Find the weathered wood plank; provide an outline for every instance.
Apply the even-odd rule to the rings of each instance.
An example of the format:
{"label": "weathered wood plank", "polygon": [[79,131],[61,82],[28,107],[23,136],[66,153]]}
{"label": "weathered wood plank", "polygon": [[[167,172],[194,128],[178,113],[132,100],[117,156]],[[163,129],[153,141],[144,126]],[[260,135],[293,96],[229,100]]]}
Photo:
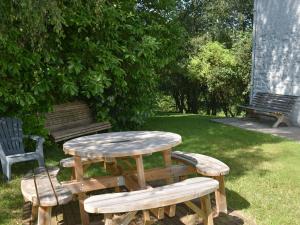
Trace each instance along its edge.
{"label": "weathered wood plank", "polygon": [[67,103],[59,105],[54,106],[54,111],[47,114],[46,117],[45,127],[49,130],[51,135],[54,139],[57,142],[80,136],[84,134],[88,134],[95,133],[102,130],[110,129],[112,125],[108,122],[96,123],[92,112],[89,108],[84,102],[77,101],[75,102]]}
{"label": "weathered wood plank", "polygon": [[286,123],[289,127],[290,123],[288,119],[289,115],[292,111],[295,104],[299,99],[299,96],[282,95],[269,93],[257,92],[251,101],[251,105],[245,106],[240,106],[257,114],[262,114],[267,116],[271,116],[277,118],[277,120],[273,127],[277,127],[280,123]]}
{"label": "weathered wood plank", "polygon": [[21,184],[21,190],[23,195],[26,200],[31,201],[35,205],[39,205],[44,207],[48,207],[65,204],[72,200],[72,193],[68,189],[63,187],[58,181],[56,177],[57,173],[58,173],[59,169],[51,169],[48,171],[49,177],[45,168],[38,168],[35,172],[35,176],[31,173],[27,175],[22,179]]}
{"label": "weathered wood plank", "polygon": [[117,213],[149,209],[162,207],[171,205],[176,204],[198,198],[213,192],[217,189],[219,185],[217,181],[213,179],[209,178],[201,177],[195,177],[187,180],[172,184],[161,187],[151,189],[129,192],[121,193],[105,194],[101,195],[93,196],[85,200],[84,205],[86,211],[90,213]]}
{"label": "weathered wood plank", "polygon": [[75,155],[79,155],[83,157],[91,158],[89,159],[100,157],[121,157],[130,156],[143,155],[166,150],[178,145],[181,143],[181,136],[177,134],[168,132],[152,131],[132,131],[128,132],[116,132],[97,134],[78,138],[68,141],[63,145],[63,149],[66,154]]}
{"label": "weathered wood plank", "polygon": [[196,168],[197,172],[203,175],[208,176],[218,176],[225,175],[229,173],[230,169],[227,165],[220,161],[216,159],[209,156],[204,155],[195,153],[190,153],[184,152],[176,151],[172,153],[172,158],[176,160],[179,160],[188,164],[192,165]]}
{"label": "weathered wood plank", "polygon": [[78,181],[69,181],[61,182],[62,186],[68,189],[74,194],[84,193],[96,190],[100,190],[104,189],[117,187],[126,185],[125,184],[125,180],[123,176],[109,176],[105,177],[101,176],[103,177],[85,179]]}

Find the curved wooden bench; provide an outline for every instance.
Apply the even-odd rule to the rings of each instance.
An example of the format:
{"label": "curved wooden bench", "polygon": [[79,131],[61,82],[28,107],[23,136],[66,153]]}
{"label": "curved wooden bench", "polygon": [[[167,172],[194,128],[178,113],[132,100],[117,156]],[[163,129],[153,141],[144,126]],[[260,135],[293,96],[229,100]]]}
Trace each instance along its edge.
{"label": "curved wooden bench", "polygon": [[[84,201],[84,208],[89,213],[103,213],[105,216],[105,225],[111,225],[116,224],[110,214],[117,213],[132,212],[126,215],[123,223],[117,223],[120,224],[129,224],[138,210],[142,210],[145,212],[150,209],[163,207],[185,202],[198,198],[201,198],[201,210],[199,209],[198,215],[203,217],[204,223],[206,225],[213,225],[213,219],[210,201],[209,194],[214,192],[219,186],[218,182],[214,179],[202,177],[196,177],[172,184],[160,187],[137,191],[129,192],[105,194],[93,196]],[[143,218],[147,220],[149,219]]]}
{"label": "curved wooden bench", "polygon": [[213,178],[219,181],[219,186],[218,190],[216,190],[215,194],[217,210],[217,213],[221,212],[226,213],[227,213],[227,204],[225,188],[225,184],[224,175],[227,175],[229,173],[230,169],[226,164],[212,157],[200,154],[194,153],[190,153],[178,151],[174,151],[176,152],[172,152],[172,159],[183,162],[184,163],[192,166],[195,167],[196,171],[200,174],[204,176],[208,176]]}
{"label": "curved wooden bench", "polygon": [[38,213],[38,225],[47,225],[51,224],[51,211],[53,206],[62,205],[66,204],[72,200],[72,193],[68,189],[61,186],[56,177],[59,170],[58,168],[47,169],[43,167],[40,167],[29,173],[22,179],[21,184],[21,190],[25,201],[31,201],[33,206],[32,216],[34,220]]}

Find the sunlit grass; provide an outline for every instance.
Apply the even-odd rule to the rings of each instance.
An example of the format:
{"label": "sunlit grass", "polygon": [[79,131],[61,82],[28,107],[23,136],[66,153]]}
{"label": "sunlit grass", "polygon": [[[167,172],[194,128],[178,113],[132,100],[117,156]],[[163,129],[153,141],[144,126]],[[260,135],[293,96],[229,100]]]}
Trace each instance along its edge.
{"label": "sunlit grass", "polygon": [[183,143],[175,149],[184,151],[197,152],[215,157],[221,160],[230,166],[231,171],[226,180],[229,207],[236,210],[241,210],[247,215],[255,220],[260,225],[300,225],[300,146],[298,143],[270,135],[247,131],[213,122],[211,122],[209,117],[194,115],[176,115],[166,116],[166,115],[151,119],[147,124],[144,129],[153,130],[161,130],[175,132],[183,136]]}

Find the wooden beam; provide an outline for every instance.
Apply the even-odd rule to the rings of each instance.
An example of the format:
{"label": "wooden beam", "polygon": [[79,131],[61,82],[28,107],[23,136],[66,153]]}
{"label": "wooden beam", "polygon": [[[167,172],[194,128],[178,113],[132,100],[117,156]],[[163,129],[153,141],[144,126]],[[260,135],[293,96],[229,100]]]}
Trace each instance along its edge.
{"label": "wooden beam", "polygon": [[41,205],[38,209],[38,220],[37,224],[40,225],[51,225],[51,215],[52,207],[41,207]]}
{"label": "wooden beam", "polygon": [[172,206],[168,206],[164,207],[165,214],[167,214],[169,218],[170,217],[174,217],[176,214],[176,205],[170,205]]}
{"label": "wooden beam", "polygon": [[[169,149],[162,152],[163,156],[163,157],[165,168],[171,167],[172,165],[171,153],[171,149]],[[172,205],[164,208],[164,212],[170,217],[174,217],[176,212],[176,205]],[[169,184],[173,183],[174,181],[173,176],[170,176],[166,179],[166,183]]]}
{"label": "wooden beam", "polygon": [[[137,180],[136,171],[131,171],[133,172],[126,173],[122,176],[104,176],[93,178],[89,178],[78,181],[77,180],[67,181],[61,182],[61,185],[67,188],[74,194],[83,193],[91,191],[117,187],[120,186],[126,186],[130,190],[135,190],[139,189],[137,185]],[[159,168],[147,170],[145,172],[145,177],[146,181],[150,181],[164,179],[171,176],[182,176],[192,174],[195,170],[191,167],[184,165],[174,165],[167,168]]]}
{"label": "wooden beam", "polygon": [[139,185],[141,189],[145,189],[146,188],[146,184],[144,168],[142,155],[139,155],[135,157],[137,170],[137,176]]}
{"label": "wooden beam", "polygon": [[[145,177],[146,181],[164,180],[170,177],[175,177],[186,176],[191,174],[195,174],[196,172],[195,168],[192,167],[187,165],[172,165],[172,166],[165,168],[157,168],[153,169],[145,170]],[[136,177],[136,171],[133,171],[124,173],[126,175],[135,175]]]}
{"label": "wooden beam", "polygon": [[61,185],[67,188],[74,194],[84,193],[89,192],[94,190],[98,190],[123,186],[125,185],[125,180],[123,176],[106,176],[102,177],[101,177],[86,179],[79,181],[69,181],[61,182]]}
{"label": "wooden beam", "polygon": [[188,207],[200,217],[203,218],[204,216],[204,214],[202,210],[196,205],[192,202],[190,201],[185,202],[183,203]]}
{"label": "wooden beam", "polygon": [[[85,212],[84,207],[84,201],[86,197],[86,194],[83,192],[82,192],[78,194],[79,206],[81,218],[82,225],[88,225],[89,223],[89,217],[87,212]],[[74,156],[74,165],[75,175],[76,181],[82,181],[84,178],[83,172],[83,167],[81,157],[77,156]]]}
{"label": "wooden beam", "polygon": [[216,205],[218,215],[220,212],[227,213],[227,203],[225,187],[225,183],[224,176],[219,176],[215,177],[212,177],[217,180],[218,180],[219,184],[219,188],[215,191]]}
{"label": "wooden beam", "polygon": [[124,176],[125,178],[125,186],[129,191],[133,191],[141,189],[140,188],[140,187],[138,183],[137,178],[131,175],[126,175]]}
{"label": "wooden beam", "polygon": [[153,221],[151,220],[149,210],[143,210],[143,225],[151,225],[156,221]]}
{"label": "wooden beam", "polygon": [[164,218],[164,207],[160,207],[162,208],[158,208],[150,209],[150,212],[159,220],[165,219]]}
{"label": "wooden beam", "polygon": [[209,194],[200,198],[201,206],[204,216],[203,217],[203,221],[204,225],[211,225],[215,224],[213,222],[213,215],[211,207],[210,197]]}

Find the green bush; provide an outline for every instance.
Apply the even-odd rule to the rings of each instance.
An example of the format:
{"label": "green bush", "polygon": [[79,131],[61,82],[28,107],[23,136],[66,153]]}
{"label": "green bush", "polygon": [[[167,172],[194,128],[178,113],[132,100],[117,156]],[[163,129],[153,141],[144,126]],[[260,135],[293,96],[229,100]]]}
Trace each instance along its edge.
{"label": "green bush", "polygon": [[19,0],[15,1],[3,0],[0,4],[0,100],[0,115],[18,116],[26,120],[30,117],[33,124],[27,127],[40,127],[42,120],[27,115],[42,115],[51,110],[54,104],[79,99],[89,102],[96,112],[98,120],[110,119],[117,128],[134,127],[143,123],[144,119],[152,115],[157,83],[157,73],[176,58],[176,47],[171,44],[181,37],[182,29],[170,13],[175,8],[174,1],[168,1],[162,6],[158,1],[148,5],[133,1],[115,1],[97,0],[83,1],[79,0],[65,1],[55,0],[51,1]]}

